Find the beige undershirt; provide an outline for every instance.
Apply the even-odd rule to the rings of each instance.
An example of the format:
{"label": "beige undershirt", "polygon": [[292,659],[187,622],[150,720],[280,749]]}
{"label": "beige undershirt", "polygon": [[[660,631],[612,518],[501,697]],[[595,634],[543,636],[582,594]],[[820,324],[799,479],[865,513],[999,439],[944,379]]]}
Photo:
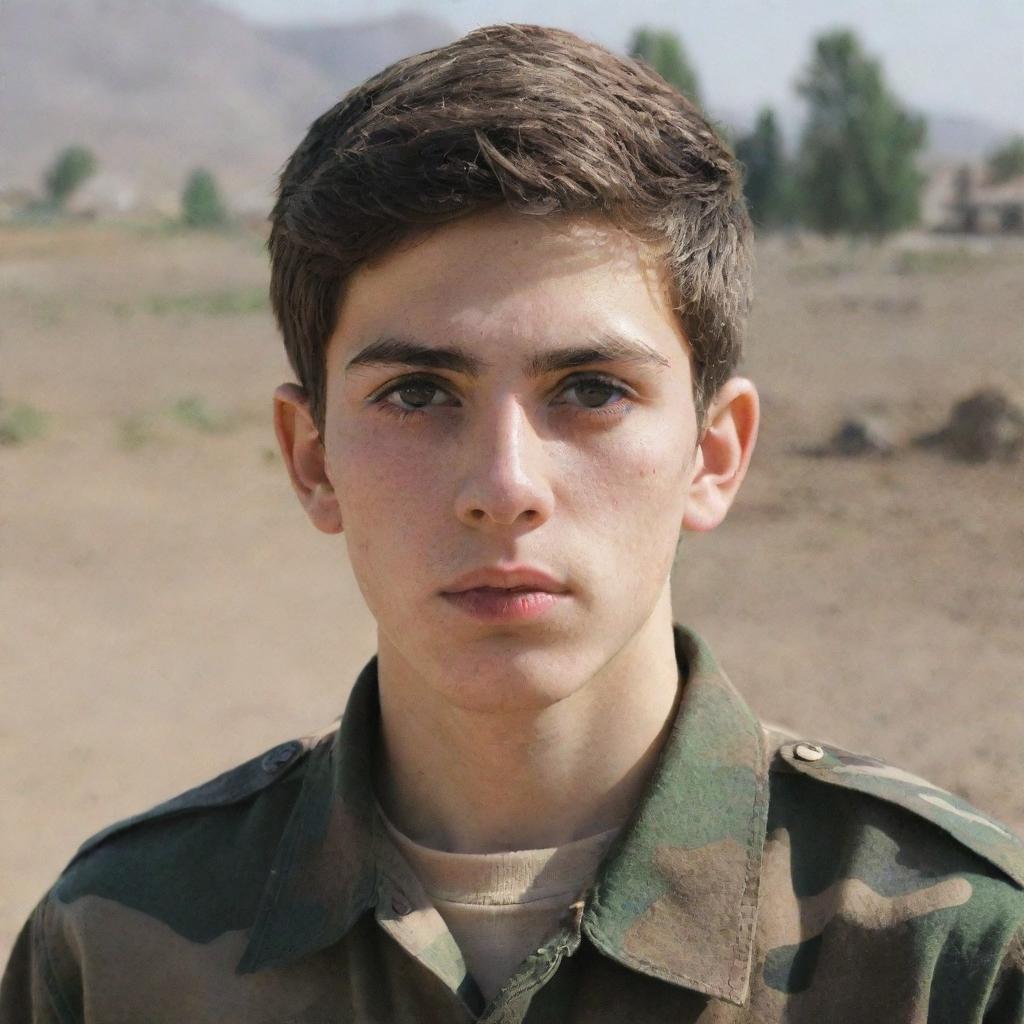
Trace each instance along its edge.
{"label": "beige undershirt", "polygon": [[420,845],[401,832],[381,813],[388,833],[413,870],[462,951],[466,967],[489,1002],[525,958],[538,949],[559,930],[563,916],[593,880],[599,863],[620,829],[616,828],[554,848],[485,854],[449,853]]}

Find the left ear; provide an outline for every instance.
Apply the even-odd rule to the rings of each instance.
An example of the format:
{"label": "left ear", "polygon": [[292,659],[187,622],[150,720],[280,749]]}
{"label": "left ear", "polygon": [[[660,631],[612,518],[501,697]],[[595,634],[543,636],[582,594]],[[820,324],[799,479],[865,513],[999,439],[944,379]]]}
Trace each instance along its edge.
{"label": "left ear", "polygon": [[758,394],[752,382],[742,377],[731,377],[720,389],[707,411],[704,431],[700,439],[695,457],[694,474],[690,485],[687,506],[682,523],[684,529],[699,532],[712,530],[723,521],[745,476],[756,440],[760,416]]}

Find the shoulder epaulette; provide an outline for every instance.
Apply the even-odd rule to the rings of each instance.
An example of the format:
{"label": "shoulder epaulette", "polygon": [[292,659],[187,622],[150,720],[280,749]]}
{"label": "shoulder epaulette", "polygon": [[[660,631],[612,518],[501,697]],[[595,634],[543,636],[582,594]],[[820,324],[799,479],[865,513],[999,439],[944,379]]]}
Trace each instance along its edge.
{"label": "shoulder epaulette", "polygon": [[280,743],[264,753],[230,769],[211,779],[149,809],[116,822],[87,839],[78,849],[66,867],[70,867],[77,861],[112,836],[145,822],[200,810],[234,804],[257,793],[278,781],[294,769],[325,734],[321,733]]}
{"label": "shoulder epaulette", "polygon": [[866,794],[899,806],[941,828],[965,846],[998,868],[1019,886],[1024,888],[1024,841],[1007,827],[963,799],[914,774],[875,757],[852,753],[840,747],[819,741],[800,740],[773,727],[767,727],[770,749],[775,748],[776,770],[784,765],[804,776]]}

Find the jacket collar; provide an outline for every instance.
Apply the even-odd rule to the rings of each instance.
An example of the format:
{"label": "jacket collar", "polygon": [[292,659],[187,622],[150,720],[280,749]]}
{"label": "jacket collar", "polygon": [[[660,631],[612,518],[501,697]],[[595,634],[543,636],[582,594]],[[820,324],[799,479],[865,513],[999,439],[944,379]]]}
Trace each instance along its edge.
{"label": "jacket collar", "polygon": [[[677,716],[646,794],[605,861],[585,908],[582,930],[602,953],[639,972],[741,1005],[747,999],[767,807],[767,767],[760,725],[695,633],[674,625],[676,655],[685,684]],[[371,785],[372,748],[379,721],[376,656],[360,672],[339,727],[311,750],[302,788],[283,834],[239,970],[246,973],[299,960],[340,940],[377,899],[378,872],[374,854],[374,803]]]}
{"label": "jacket collar", "polygon": [[761,725],[716,663],[709,649],[692,631],[674,626],[676,654],[685,683],[676,719],[644,799],[607,858],[586,906],[582,929],[598,949],[610,957],[640,972],[740,1005],[747,1000],[757,909],[757,898],[768,805],[767,763]]}

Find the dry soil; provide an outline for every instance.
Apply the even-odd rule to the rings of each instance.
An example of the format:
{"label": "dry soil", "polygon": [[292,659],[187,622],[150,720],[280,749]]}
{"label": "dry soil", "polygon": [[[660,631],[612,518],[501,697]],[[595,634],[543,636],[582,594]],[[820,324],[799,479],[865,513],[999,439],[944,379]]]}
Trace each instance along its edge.
{"label": "dry soil", "polygon": [[[0,879],[0,959],[26,914],[84,837],[108,823],[193,785],[284,738],[309,732],[337,717],[356,672],[375,650],[373,627],[338,542],[311,529],[290,492],[270,428],[270,392],[290,375],[264,299],[268,267],[256,235],[203,236],[134,227],[87,224],[53,228],[0,228],[0,411],[31,435],[33,407],[43,434],[0,447],[0,604],[3,704],[0,720]],[[815,737],[892,760],[972,800],[1019,831],[1024,829],[1024,700],[1020,694],[1024,664],[1024,463],[966,465],[906,445],[908,438],[941,425],[955,399],[984,384],[1024,390],[1024,247],[906,237],[877,248],[772,240],[760,247],[757,302],[744,370],[760,384],[765,420],[750,476],[728,521],[714,533],[684,540],[673,580],[676,615],[704,633],[737,686],[763,716]],[[823,442],[844,415],[866,412],[882,419],[898,447],[892,458],[812,459],[800,450]]]}

